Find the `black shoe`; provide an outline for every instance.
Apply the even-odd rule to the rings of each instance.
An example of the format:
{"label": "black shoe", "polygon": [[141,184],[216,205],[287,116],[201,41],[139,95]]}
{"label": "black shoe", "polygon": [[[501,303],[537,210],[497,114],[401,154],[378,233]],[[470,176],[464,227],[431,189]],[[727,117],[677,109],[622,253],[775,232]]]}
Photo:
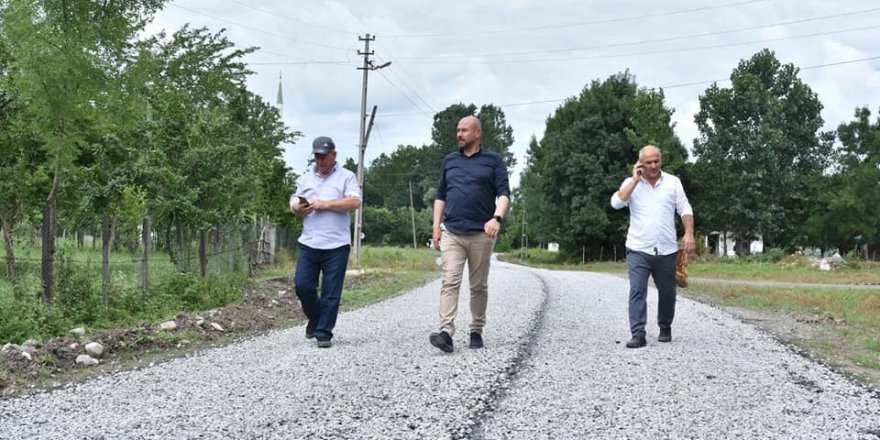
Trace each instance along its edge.
{"label": "black shoe", "polygon": [[469,348],[474,349],[484,348],[483,340],[481,334],[476,332],[470,332],[470,339]]}
{"label": "black shoe", "polygon": [[322,348],[328,348],[332,347],[332,341],[329,339],[321,339],[317,340],[317,347]]}
{"label": "black shoe", "polygon": [[658,339],[659,342],[669,342],[672,340],[671,329],[672,328],[660,328]]}
{"label": "black shoe", "polygon": [[306,326],[305,332],[305,336],[307,339],[311,339],[315,337],[315,330],[317,325],[317,321],[309,320]]}
{"label": "black shoe", "polygon": [[438,348],[444,352],[453,352],[454,348],[452,339],[449,334],[445,331],[441,331],[436,333],[431,333],[429,338],[431,345]]}
{"label": "black shoe", "polygon": [[646,340],[644,336],[633,336],[626,344],[627,349],[628,348],[640,348],[646,346]]}

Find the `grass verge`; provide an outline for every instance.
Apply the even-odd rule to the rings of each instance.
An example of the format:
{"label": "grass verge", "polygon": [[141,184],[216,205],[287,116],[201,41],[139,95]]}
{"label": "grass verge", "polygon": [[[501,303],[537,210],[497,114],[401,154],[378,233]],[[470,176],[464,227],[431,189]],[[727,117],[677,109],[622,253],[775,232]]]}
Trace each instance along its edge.
{"label": "grass verge", "polygon": [[719,306],[737,315],[747,321],[769,332],[784,342],[790,343],[819,359],[871,385],[876,389],[880,389],[880,289],[814,288],[803,289],[787,288],[772,288],[736,285],[721,285],[696,283],[680,291],[684,295],[699,301]]}

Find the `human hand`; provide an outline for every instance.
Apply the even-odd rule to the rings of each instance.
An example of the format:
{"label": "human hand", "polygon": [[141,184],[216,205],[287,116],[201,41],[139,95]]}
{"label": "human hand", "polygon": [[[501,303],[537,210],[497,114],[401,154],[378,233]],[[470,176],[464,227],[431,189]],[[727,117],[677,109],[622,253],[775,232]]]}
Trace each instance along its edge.
{"label": "human hand", "polygon": [[298,209],[299,213],[303,215],[307,215],[314,211],[314,205],[305,198],[301,196],[298,196]]}
{"label": "human hand", "polygon": [[684,250],[688,255],[693,255],[695,250],[695,241],[693,233],[685,233],[682,239],[682,242]]}
{"label": "human hand", "polygon": [[640,160],[634,164],[633,168],[633,172],[632,176],[633,180],[637,180],[641,177],[643,168],[643,166]]}
{"label": "human hand", "polygon": [[440,249],[441,231],[439,227],[433,229],[433,244],[434,248],[438,250]]}
{"label": "human hand", "polygon": [[499,234],[501,228],[501,224],[494,217],[488,221],[484,225],[484,230],[486,234],[493,238],[497,238]]}

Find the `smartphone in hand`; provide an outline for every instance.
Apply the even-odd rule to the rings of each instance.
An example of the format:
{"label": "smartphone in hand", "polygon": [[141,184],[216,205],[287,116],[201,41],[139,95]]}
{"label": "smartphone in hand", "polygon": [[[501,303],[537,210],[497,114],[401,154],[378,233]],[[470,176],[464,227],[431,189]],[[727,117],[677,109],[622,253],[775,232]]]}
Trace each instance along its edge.
{"label": "smartphone in hand", "polygon": [[297,196],[300,204],[303,207],[305,207],[309,205],[309,203],[307,199],[301,196]]}

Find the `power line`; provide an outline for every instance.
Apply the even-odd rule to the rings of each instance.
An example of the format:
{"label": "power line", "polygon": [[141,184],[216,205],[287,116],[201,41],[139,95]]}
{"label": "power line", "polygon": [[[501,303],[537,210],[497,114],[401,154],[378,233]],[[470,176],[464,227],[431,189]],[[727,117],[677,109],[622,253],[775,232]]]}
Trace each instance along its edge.
{"label": "power line", "polygon": [[312,42],[291,37],[286,35],[273,33],[254,27],[246,25],[208,14],[189,8],[171,2],[170,5],[190,12],[199,15],[203,16],[239,27],[271,36],[287,39],[299,43],[323,48],[339,50],[347,50],[349,49],[337,46],[333,46]]}
{"label": "power line", "polygon": [[338,65],[351,66],[351,62],[333,61],[319,61],[316,60],[312,61],[286,62],[248,62],[247,65],[317,65],[321,64],[330,65]]}
{"label": "power line", "polygon": [[567,23],[541,26],[516,28],[469,32],[442,33],[424,34],[406,34],[385,36],[384,38],[396,38],[400,39],[409,38],[446,37],[466,37],[482,35],[494,35],[512,33],[517,33],[546,30],[557,30],[563,28],[579,27],[641,20],[649,18],[653,18],[699,12],[730,7],[765,2],[771,0],[749,0],[739,2],[667,12],[615,18],[584,22]]}
{"label": "power line", "polygon": [[[880,60],[880,56],[872,56],[863,58],[840,61],[802,67],[797,68],[800,70],[810,70],[869,61]],[[575,97],[568,97],[564,98],[559,98],[501,104],[497,105],[502,108],[527,106],[566,101]],[[660,86],[660,89],[667,89],[710,84],[718,82],[729,81],[726,77],[725,79],[706,80]],[[385,114],[384,117],[391,117],[411,115],[417,112],[399,112],[397,113]]]}
{"label": "power line", "polygon": [[[800,70],[811,70],[821,68],[855,63],[876,60],[880,60],[880,56],[872,56],[874,57],[869,57],[857,59],[808,66],[797,68]],[[701,81],[685,83],[675,84],[661,87],[662,89],[666,89],[709,84],[731,80],[728,78],[724,79],[720,79],[708,81]]]}
{"label": "power line", "polygon": [[260,11],[275,17],[281,18],[302,24],[319,28],[332,32],[344,34],[350,36],[358,36],[356,32],[338,29],[321,24],[314,23],[306,21],[293,17],[286,16],[275,11],[254,6],[249,4],[234,0],[227,0],[238,5],[255,10]]}
{"label": "power line", "polygon": [[[429,109],[436,114],[436,110],[426,101],[422,97],[418,90],[411,86],[404,76],[408,76],[418,87],[418,83],[409,72],[402,64],[398,64],[396,68],[392,71],[399,76],[406,87]],[[398,59],[387,46],[379,42],[383,49],[386,52],[390,55],[390,59],[394,60]],[[398,74],[398,71],[402,72],[404,75]],[[420,91],[424,92],[424,88]]]}
{"label": "power line", "polygon": [[834,31],[820,32],[790,36],[733,43],[727,43],[686,48],[657,50],[599,55],[559,58],[541,58],[506,60],[499,60],[495,61],[485,60],[453,61],[438,61],[410,62],[414,64],[509,64],[551,62],[568,62],[601,59],[664,54],[706,50],[766,43],[807,38],[877,29],[880,25],[873,25],[862,27],[838,30]]}
{"label": "power line", "polygon": [[669,37],[599,45],[574,47],[559,49],[553,49],[507,52],[499,52],[472,54],[444,54],[427,57],[396,57],[395,61],[413,61],[443,59],[465,59],[477,57],[488,58],[570,52],[643,45],[682,40],[689,40],[711,36],[715,36],[757,30],[775,27],[792,25],[870,13],[880,11],[880,7],[866,9],[837,14],[793,20],[719,31],[715,31]]}
{"label": "power line", "polygon": [[414,101],[404,92],[386,75],[383,72],[379,71],[380,75],[394,88],[408,101],[420,111],[423,115],[430,117],[432,116],[427,113]]}

